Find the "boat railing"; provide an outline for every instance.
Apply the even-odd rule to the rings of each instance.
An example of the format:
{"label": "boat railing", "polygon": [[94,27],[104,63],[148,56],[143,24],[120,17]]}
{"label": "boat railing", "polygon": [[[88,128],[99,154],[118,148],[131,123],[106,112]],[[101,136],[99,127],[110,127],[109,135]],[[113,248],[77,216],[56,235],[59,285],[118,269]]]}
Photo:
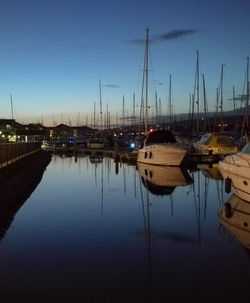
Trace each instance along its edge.
{"label": "boat railing", "polygon": [[231,156],[235,165],[238,166],[240,166],[236,163],[235,158],[235,156],[240,158],[240,159],[245,161],[248,165],[250,168],[250,164],[249,160],[246,159],[239,154],[235,155],[233,155]]}

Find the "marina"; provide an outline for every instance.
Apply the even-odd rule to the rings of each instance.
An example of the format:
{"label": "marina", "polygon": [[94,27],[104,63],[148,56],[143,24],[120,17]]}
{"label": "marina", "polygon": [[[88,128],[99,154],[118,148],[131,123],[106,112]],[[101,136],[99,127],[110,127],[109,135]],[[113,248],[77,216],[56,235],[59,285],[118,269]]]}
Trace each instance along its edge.
{"label": "marina", "polygon": [[249,55],[250,2],[246,0],[238,1],[190,1],[185,7],[182,1],[122,1],[27,1],[0,1],[0,104],[0,298],[3,303],[136,303],[144,302],[161,303],[244,303],[250,300],[250,261],[250,84]]}

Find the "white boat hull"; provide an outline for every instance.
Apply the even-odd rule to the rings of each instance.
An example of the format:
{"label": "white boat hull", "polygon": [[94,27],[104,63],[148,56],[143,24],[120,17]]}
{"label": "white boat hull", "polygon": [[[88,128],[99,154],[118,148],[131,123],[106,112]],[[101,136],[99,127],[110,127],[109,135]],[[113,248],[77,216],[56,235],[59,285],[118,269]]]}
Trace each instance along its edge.
{"label": "white boat hull", "polygon": [[250,201],[250,154],[245,154],[239,153],[235,155],[228,156],[222,161],[219,162],[219,169],[224,179],[228,178],[231,179],[232,184],[232,188],[237,196],[244,200],[249,201]]}
{"label": "white boat hull", "polygon": [[159,165],[180,166],[184,159],[187,153],[188,152],[177,144],[173,143],[167,143],[165,144],[154,144],[146,146],[138,150],[138,154],[137,161],[138,162],[149,164]]}

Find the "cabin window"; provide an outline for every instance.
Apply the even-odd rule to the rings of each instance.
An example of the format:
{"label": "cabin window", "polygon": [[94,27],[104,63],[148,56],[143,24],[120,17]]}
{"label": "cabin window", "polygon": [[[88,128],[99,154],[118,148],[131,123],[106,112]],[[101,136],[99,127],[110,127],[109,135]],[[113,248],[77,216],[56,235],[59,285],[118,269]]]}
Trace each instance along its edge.
{"label": "cabin window", "polygon": [[230,146],[234,146],[234,142],[230,138],[225,136],[226,137],[218,137],[217,140],[217,144],[219,145]]}

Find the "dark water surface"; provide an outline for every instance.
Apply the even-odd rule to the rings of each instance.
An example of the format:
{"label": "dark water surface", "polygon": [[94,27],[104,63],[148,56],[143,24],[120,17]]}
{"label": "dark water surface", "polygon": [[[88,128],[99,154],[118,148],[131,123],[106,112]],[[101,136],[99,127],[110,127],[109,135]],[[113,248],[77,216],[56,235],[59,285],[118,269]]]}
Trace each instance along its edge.
{"label": "dark water surface", "polygon": [[183,172],[177,170],[165,172],[149,167],[140,167],[140,173],[135,167],[124,164],[116,164],[110,158],[64,157],[53,155],[52,160],[44,173],[40,183],[16,214],[0,243],[0,298],[2,302],[165,302],[228,302],[233,301],[248,302],[250,297],[250,264],[249,253],[231,233],[222,226],[217,214],[219,209],[233,194],[224,194],[223,182],[215,168],[209,169],[205,167],[198,170]]}

